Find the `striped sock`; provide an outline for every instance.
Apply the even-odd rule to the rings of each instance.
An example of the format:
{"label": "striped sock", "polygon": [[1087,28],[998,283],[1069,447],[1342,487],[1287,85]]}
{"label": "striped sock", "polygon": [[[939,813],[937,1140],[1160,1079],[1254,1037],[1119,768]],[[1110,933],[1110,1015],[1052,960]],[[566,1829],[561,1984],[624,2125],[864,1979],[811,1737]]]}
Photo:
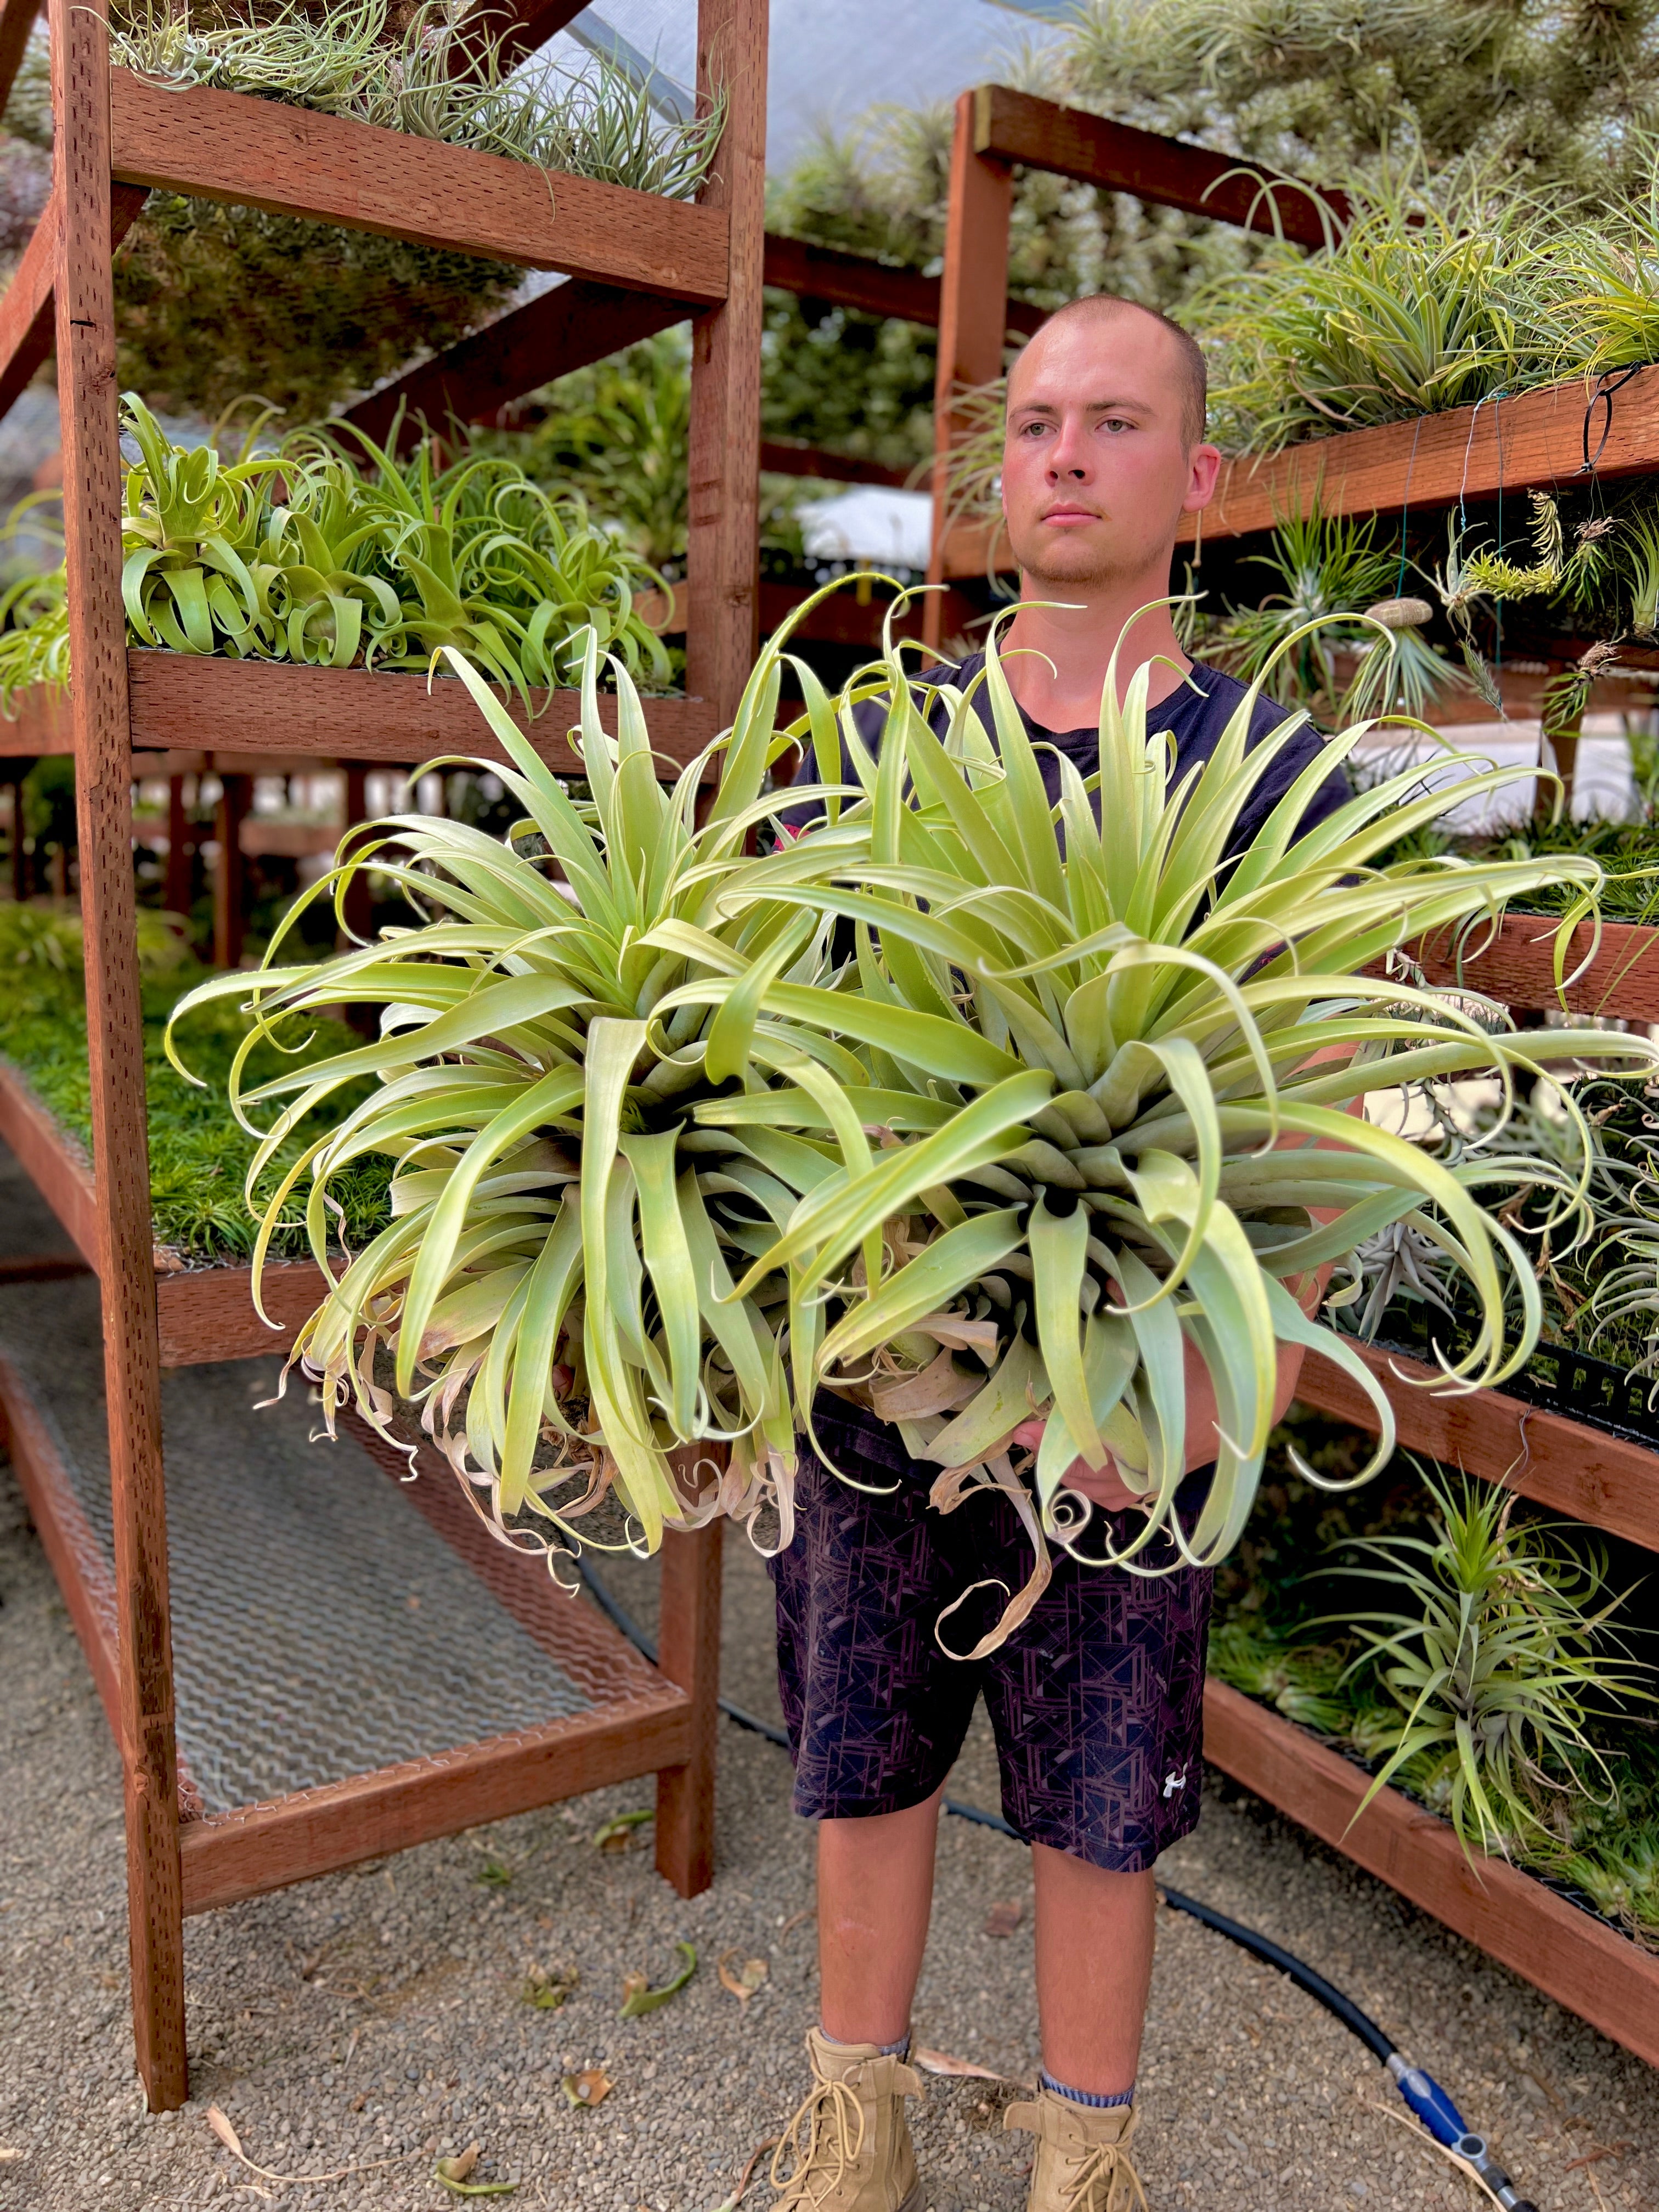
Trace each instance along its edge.
{"label": "striped sock", "polygon": [[1133,2100],[1134,2085],[1123,2092],[1103,2095],[1084,2092],[1060,2082],[1043,2069],[1040,2077],[1042,2087],[1054,2094],[1080,2106],[1098,2109],[1119,2107],[1128,2105]]}
{"label": "striped sock", "polygon": [[[896,2042],[877,2046],[878,2055],[908,2057],[911,2039],[908,2033]],[[849,2049],[854,2046],[842,2042],[820,2028],[823,2040],[836,2049]]]}

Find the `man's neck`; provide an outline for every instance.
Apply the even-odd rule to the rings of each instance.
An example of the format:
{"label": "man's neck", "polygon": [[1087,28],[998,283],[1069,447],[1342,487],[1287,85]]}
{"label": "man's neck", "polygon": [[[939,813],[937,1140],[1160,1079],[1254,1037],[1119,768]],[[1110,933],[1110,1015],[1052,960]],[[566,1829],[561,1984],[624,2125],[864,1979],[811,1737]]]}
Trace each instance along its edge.
{"label": "man's neck", "polygon": [[1191,663],[1177,640],[1161,584],[1151,578],[1093,586],[1043,585],[1027,574],[1022,578],[1022,605],[1005,636],[1000,648],[1012,690],[1020,707],[1040,727],[1060,732],[1095,726],[1115,649],[1117,653],[1116,684],[1120,702],[1136,669],[1151,660],[1148,705],[1159,704],[1177,689]]}

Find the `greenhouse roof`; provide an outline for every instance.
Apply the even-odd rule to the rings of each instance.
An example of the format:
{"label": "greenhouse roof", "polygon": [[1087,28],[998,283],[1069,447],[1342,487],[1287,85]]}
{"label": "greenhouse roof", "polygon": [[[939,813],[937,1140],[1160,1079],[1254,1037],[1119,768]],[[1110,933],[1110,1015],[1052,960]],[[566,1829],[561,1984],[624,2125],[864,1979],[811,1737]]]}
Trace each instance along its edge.
{"label": "greenhouse roof", "polygon": [[[788,162],[822,125],[842,126],[880,101],[912,106],[951,98],[967,86],[996,76],[998,61],[1075,13],[1070,0],[845,0],[830,10],[813,0],[773,0],[770,11],[769,161],[774,169]],[[544,50],[553,58],[576,65],[584,50],[608,52],[631,71],[649,76],[659,106],[668,112],[685,112],[695,66],[695,8],[690,0],[605,0],[586,9]]]}

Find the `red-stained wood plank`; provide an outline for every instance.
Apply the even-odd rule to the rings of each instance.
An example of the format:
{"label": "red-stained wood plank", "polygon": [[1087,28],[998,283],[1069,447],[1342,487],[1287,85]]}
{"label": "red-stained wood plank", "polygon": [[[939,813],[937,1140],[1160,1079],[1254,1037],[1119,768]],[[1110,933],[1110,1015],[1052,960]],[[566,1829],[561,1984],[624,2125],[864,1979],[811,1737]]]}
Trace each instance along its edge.
{"label": "red-stained wood plank", "polygon": [[761,346],[763,334],[768,0],[698,0],[696,87],[701,102],[725,86],[728,109],[718,158],[702,193],[702,204],[730,226],[729,295],[723,305],[693,322],[688,479],[686,687],[729,720],[740,698],[758,647],[758,525]]}
{"label": "red-stained wood plank", "polygon": [[460,75],[477,59],[479,50],[494,40],[501,68],[507,70],[562,30],[581,10],[587,0],[506,0],[506,4],[488,5],[471,9],[453,51],[451,74]]}
{"label": "red-stained wood plank", "polygon": [[41,0],[5,0],[0,9],[0,110],[4,107],[15,83],[33,29],[40,10]]}
{"label": "red-stained wood plank", "polygon": [[[52,301],[61,221],[56,193],[50,199],[0,298],[0,416],[7,412],[51,351],[56,337]],[[3,65],[4,30],[15,10],[9,7],[0,19],[0,66]]]}
{"label": "red-stained wood plank", "polygon": [[0,1134],[89,1266],[96,1271],[99,1262],[98,1220],[94,1183],[90,1163],[29,1089],[24,1078],[7,1062],[0,1060]]}
{"label": "red-stained wood plank", "polygon": [[250,96],[198,88],[171,92],[118,70],[112,73],[113,168],[119,179],[314,219],[532,268],[555,270],[704,305],[725,298],[727,281],[727,225],[723,207],[689,204],[595,181]]}
{"label": "red-stained wood plank", "polygon": [[691,1701],[689,1755],[684,1762],[658,1774],[655,1866],[684,1898],[699,1894],[714,1879],[714,1805],[718,1737],[723,1521],[692,1533],[666,1532],[661,1555],[661,1602],[659,1664],[665,1678],[682,1687]]}
{"label": "red-stained wood plank", "polygon": [[1554,943],[1559,924],[1551,917],[1510,912],[1493,932],[1484,921],[1466,933],[1449,929],[1413,942],[1408,950],[1433,985],[1465,986],[1516,1008],[1547,1008],[1564,1005],[1572,1012],[1648,1023],[1659,1022],[1659,927],[1606,921],[1593,961],[1589,959],[1595,933],[1588,921],[1574,930],[1564,961],[1565,998],[1558,994],[1554,972]]}
{"label": "red-stained wood plank", "polygon": [[[499,763],[507,757],[459,678],[362,670],[331,670],[135,649],[130,658],[133,750],[214,750],[229,733],[247,752],[222,759],[272,757],[384,763],[410,767],[450,754]],[[695,758],[721,727],[713,707],[702,699],[661,699],[645,702],[653,744],[676,765]],[[548,765],[562,774],[581,775],[580,757],[565,738],[580,714],[578,693],[532,694],[538,713],[531,720],[515,699],[508,708]],[[616,700],[607,695],[599,702],[605,726],[615,732]]]}
{"label": "red-stained wood plank", "polygon": [[215,807],[214,836],[217,849],[213,878],[213,961],[216,968],[230,970],[240,965],[244,932],[246,877],[241,837],[241,827],[252,803],[252,778],[224,770],[220,775],[220,793]]}
{"label": "red-stained wood plank", "polygon": [[[1360,1345],[1361,1356],[1388,1391],[1402,1447],[1505,1486],[1549,1508],[1651,1549],[1659,1550],[1659,1454],[1605,1430],[1532,1406],[1496,1389],[1452,1396],[1416,1387],[1432,1379],[1437,1370],[1404,1356]],[[1324,1359],[1311,1358],[1304,1361],[1295,1394],[1301,1403],[1375,1434],[1376,1423],[1369,1401],[1349,1376]]]}
{"label": "red-stained wood plank", "polygon": [[74,1492],[49,1425],[10,1360],[0,1353],[0,1419],[13,1468],[86,1657],[112,1735],[120,1740],[120,1714],[114,1581],[105,1554]]}
{"label": "red-stained wood plank", "polygon": [[0,718],[0,757],[30,762],[45,756],[66,754],[73,750],[72,728],[66,692],[36,686],[17,696],[12,720]]}
{"label": "red-stained wood plank", "polygon": [[181,1831],[185,1912],[201,1912],[416,1844],[542,1806],[684,1761],[690,1747],[690,1701],[670,1692],[659,1704],[632,1703],[465,1747],[443,1756],[380,1770],[262,1805],[191,1822]]}
{"label": "red-stained wood plank", "polygon": [[161,1358],[164,1366],[174,1367],[287,1352],[295,1329],[321,1304],[325,1291],[318,1270],[309,1260],[268,1262],[262,1274],[262,1303],[275,1328],[262,1321],[252,1302],[252,1269],[244,1265],[230,1264],[158,1274],[155,1286]]}
{"label": "red-stained wood plank", "polygon": [[[968,90],[957,101],[941,291],[939,338],[936,368],[933,545],[927,580],[933,585],[943,580],[949,505],[948,455],[970,426],[961,410],[962,393],[995,380],[1003,371],[1012,176],[1012,163],[979,149],[976,94]],[[933,593],[924,607],[923,635],[927,645],[938,650],[943,640],[942,594]]]}
{"label": "red-stained wood plank", "polygon": [[1483,1859],[1472,1868],[1449,1826],[1389,1789],[1353,1821],[1370,1778],[1304,1731],[1212,1679],[1205,1686],[1205,1755],[1212,1763],[1523,1978],[1650,2064],[1659,2065],[1659,1959],[1502,1860]]}
{"label": "red-stained wood plank", "polygon": [[423,422],[441,431],[452,420],[467,423],[492,421],[514,401],[550,381],[654,335],[684,318],[684,304],[658,295],[573,278],[504,314],[433,358],[414,367],[345,410],[343,420],[383,444],[398,424],[400,446],[413,441]]}
{"label": "red-stained wood plank", "polygon": [[[3,416],[53,349],[56,332],[52,291],[61,223],[59,204],[55,197],[49,202],[0,302],[0,416]],[[111,251],[118,251],[148,197],[143,190],[117,185],[111,192]],[[3,46],[3,23],[0,21],[0,46]]]}
{"label": "red-stained wood plank", "polygon": [[[769,232],[765,239],[764,271],[766,286],[817,302],[936,328],[940,319],[941,280],[864,256]],[[1042,325],[1047,311],[1018,301],[1006,301],[1004,313],[1007,331],[1028,336]]]}
{"label": "red-stained wood plank", "polygon": [[1340,233],[1351,217],[1351,205],[1340,192],[1318,193],[1299,181],[1265,166],[1139,129],[1001,86],[988,86],[974,92],[975,150],[1196,215],[1316,247]]}
{"label": "red-stained wood plank", "polygon": [[107,28],[99,15],[70,0],[52,0],[51,36],[56,127],[54,160],[63,235],[56,297],[72,695],[94,1172],[99,1184],[97,1266],[102,1292],[119,1661],[120,1745],[125,1779],[134,2028],[139,2070],[152,2108],[176,2108],[186,2095],[178,1786],[141,1015],[130,819],[130,745],[125,619],[120,592],[122,472],[117,418],[116,343],[111,255],[112,167]]}

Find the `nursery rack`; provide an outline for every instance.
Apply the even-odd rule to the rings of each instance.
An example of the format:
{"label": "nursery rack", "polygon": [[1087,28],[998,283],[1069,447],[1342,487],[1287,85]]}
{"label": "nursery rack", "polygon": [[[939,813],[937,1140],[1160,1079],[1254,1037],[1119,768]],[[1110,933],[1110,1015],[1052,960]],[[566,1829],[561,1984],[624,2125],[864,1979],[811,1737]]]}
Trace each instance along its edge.
{"label": "nursery rack", "polygon": [[[160,1306],[168,1306],[169,1350],[198,1360],[243,1350],[216,1285],[187,1327],[178,1316],[200,1290],[157,1286],[152,1246],[128,793],[135,750],[216,746],[403,762],[432,747],[485,751],[481,726],[442,686],[428,700],[422,680],[129,655],[123,615],[112,242],[154,185],[569,274],[580,283],[669,302],[694,325],[686,702],[653,726],[683,753],[730,716],[754,656],[767,0],[698,0],[698,92],[725,82],[729,104],[719,165],[696,205],[677,203],[239,94],[162,91],[110,66],[107,26],[94,9],[51,0],[55,149],[53,196],[0,312],[0,401],[11,397],[55,339],[63,417],[64,499],[74,679],[67,705],[76,767],[95,1187],[58,1133],[8,1091],[9,1126],[25,1130],[30,1163],[94,1261],[102,1299],[114,1542],[100,1661],[83,1553],[53,1534],[52,1483],[27,1396],[13,1381],[5,1399],[18,1466],[112,1711],[125,1771],[135,2041],[151,2106],[176,2107],[187,2094],[181,1952],[183,1912],[616,1778],[658,1772],[658,1865],[689,1895],[710,1879],[720,1570],[717,1531],[677,1541],[665,1555],[663,1667],[641,1692],[599,1705],[574,1738],[470,1750],[356,1779],[349,1814],[320,1828],[303,1798],[259,1808],[232,1883],[194,1883],[199,1844],[181,1843],[160,1409]],[[0,5],[0,94],[8,88],[37,0]],[[535,9],[539,35],[568,17]],[[465,1776],[487,1765],[490,1786],[471,1790]]]}

